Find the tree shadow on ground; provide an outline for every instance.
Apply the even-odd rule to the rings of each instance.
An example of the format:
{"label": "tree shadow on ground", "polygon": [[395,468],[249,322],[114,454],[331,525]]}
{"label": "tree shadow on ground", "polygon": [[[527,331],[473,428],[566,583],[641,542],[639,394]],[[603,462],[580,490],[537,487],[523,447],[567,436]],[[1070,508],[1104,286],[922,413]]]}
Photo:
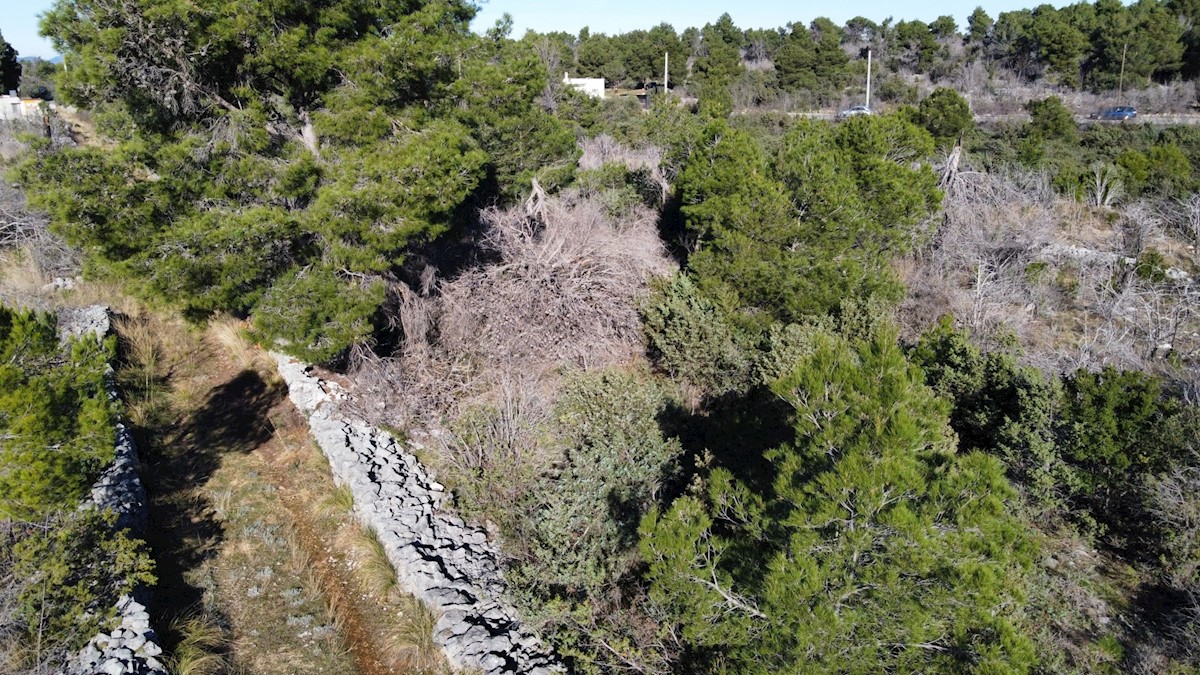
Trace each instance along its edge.
{"label": "tree shadow on ground", "polygon": [[268,414],[287,392],[265,382],[257,372],[246,370],[211,390],[202,405],[173,419],[168,418],[136,431],[143,456],[144,476],[150,500],[150,525],[147,537],[157,563],[158,584],[154,590],[152,610],[165,650],[172,651],[181,636],[171,634],[170,627],[175,620],[193,615],[199,610],[205,590],[188,581],[189,574],[217,553],[224,537],[223,526],[215,517],[208,499],[199,488],[210,480],[225,454],[251,452],[271,438],[273,431]]}
{"label": "tree shadow on ground", "polygon": [[[1129,604],[1135,618],[1130,632],[1137,642],[1158,648],[1173,658],[1186,658],[1194,646],[1180,641],[1181,634],[1180,629],[1187,623],[1194,620],[1193,598],[1183,589],[1164,583],[1156,581],[1140,584]],[[1137,652],[1130,649],[1130,657]]]}
{"label": "tree shadow on ground", "polygon": [[[712,457],[712,465],[726,469],[758,494],[767,495],[771,493],[775,469],[765,455],[767,451],[794,440],[794,432],[789,422],[793,410],[764,387],[756,387],[747,393],[730,395],[710,402],[705,412],[698,414],[682,414],[671,423],[665,425],[664,431],[679,438],[685,450],[685,460],[694,462],[707,451]],[[687,474],[692,467],[685,465],[684,469]],[[690,475],[683,478],[685,482],[690,481]]]}

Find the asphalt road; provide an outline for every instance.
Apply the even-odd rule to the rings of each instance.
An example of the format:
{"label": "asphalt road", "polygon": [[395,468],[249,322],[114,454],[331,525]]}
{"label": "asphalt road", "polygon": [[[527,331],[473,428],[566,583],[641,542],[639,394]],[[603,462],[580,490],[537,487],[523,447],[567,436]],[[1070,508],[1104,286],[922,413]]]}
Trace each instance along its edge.
{"label": "asphalt road", "polygon": [[[1190,114],[1149,114],[1139,115],[1134,119],[1126,121],[1098,121],[1081,114],[1073,116],[1077,123],[1084,124],[1096,123],[1107,124],[1149,124],[1157,126],[1192,125],[1200,125],[1200,114],[1192,113]],[[974,118],[977,123],[1024,122],[1030,120],[1027,113],[1015,113],[1013,114],[996,114],[976,115]],[[836,119],[836,114],[832,112],[791,112],[789,116],[831,120]]]}

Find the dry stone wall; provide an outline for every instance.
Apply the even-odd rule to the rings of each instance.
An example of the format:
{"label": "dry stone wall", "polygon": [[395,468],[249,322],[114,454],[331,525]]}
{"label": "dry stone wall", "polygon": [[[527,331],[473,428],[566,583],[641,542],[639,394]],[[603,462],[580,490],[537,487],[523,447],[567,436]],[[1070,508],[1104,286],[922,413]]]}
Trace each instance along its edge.
{"label": "dry stone wall", "polygon": [[515,610],[501,600],[504,587],[497,552],[484,531],[440,509],[446,497],[444,487],[431,479],[413,455],[406,452],[389,434],[358,421],[346,419],[336,410],[335,401],[345,395],[336,384],[315,378],[305,365],[283,355],[275,355],[279,371],[288,385],[290,399],[308,420],[311,434],[329,460],[336,481],[352,491],[356,517],[376,533],[398,575],[400,586],[426,603],[438,616],[434,637],[454,667],[479,670],[488,675],[513,673],[546,675],[564,670],[550,650],[522,624]]}
{"label": "dry stone wall", "polygon": [[[110,632],[95,635],[68,666],[69,675],[167,675],[167,670],[157,658],[162,653],[145,606],[147,592],[143,590],[132,596],[123,596],[116,601],[117,625]],[[138,473],[139,459],[136,445],[127,425],[117,422],[115,458],[92,487],[90,498],[81,508],[111,509],[116,516],[116,528],[129,530],[134,537],[143,537],[148,524],[148,499]],[[63,309],[58,312],[59,336],[64,341],[89,335],[102,340],[111,330],[109,311],[103,305],[77,309]],[[117,391],[110,375],[107,394],[115,399]]]}

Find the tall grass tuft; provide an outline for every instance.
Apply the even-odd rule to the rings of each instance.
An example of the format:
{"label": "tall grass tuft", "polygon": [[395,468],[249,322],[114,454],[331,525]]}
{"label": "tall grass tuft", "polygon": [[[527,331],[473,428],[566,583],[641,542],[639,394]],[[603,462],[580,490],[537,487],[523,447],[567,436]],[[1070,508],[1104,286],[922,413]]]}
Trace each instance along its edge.
{"label": "tall grass tuft", "polygon": [[169,661],[169,670],[176,675],[233,675],[234,668],[227,656],[230,645],[225,632],[208,618],[201,615],[190,615],[172,621],[171,630],[182,637]]}
{"label": "tall grass tuft", "polygon": [[362,579],[365,587],[370,592],[381,598],[388,598],[397,587],[397,573],[387,556],[386,550],[375,531],[366,527],[357,529],[356,538],[356,547],[360,552]]}
{"label": "tall grass tuft", "polygon": [[277,375],[274,365],[264,352],[257,347],[249,337],[246,323],[228,315],[221,315],[209,321],[209,331],[213,338],[220,344],[231,359],[244,370],[254,370],[264,377],[264,381],[271,382]]}
{"label": "tall grass tuft", "polygon": [[406,595],[397,602],[400,606],[398,619],[395,629],[387,635],[383,645],[384,656],[394,669],[403,672],[432,674],[445,672],[445,664],[439,647],[433,638],[437,619],[436,615],[417,598]]}
{"label": "tall grass tuft", "polygon": [[348,486],[339,485],[323,498],[314,503],[313,510],[316,516],[322,519],[329,519],[342,517],[352,512],[354,504],[354,498]]}

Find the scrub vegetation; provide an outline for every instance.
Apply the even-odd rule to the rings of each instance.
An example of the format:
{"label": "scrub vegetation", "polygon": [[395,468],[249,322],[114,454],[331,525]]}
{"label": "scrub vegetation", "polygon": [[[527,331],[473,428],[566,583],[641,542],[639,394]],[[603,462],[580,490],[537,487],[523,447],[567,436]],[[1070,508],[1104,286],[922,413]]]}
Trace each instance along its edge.
{"label": "scrub vegetation", "polygon": [[[71,131],[6,128],[0,146],[12,186],[0,186],[0,239],[8,270],[0,291],[11,306],[101,293],[127,304],[120,381],[130,417],[148,441],[158,569],[169,656],[202,672],[445,671],[429,632],[435,619],[396,589],[396,574],[371,533],[357,529],[256,345],[310,361],[347,386],[346,411],[396,433],[454,494],[453,509],[488,526],[502,554],[510,600],[574,673],[977,672],[1188,672],[1200,667],[1200,196],[1200,128],[1187,111],[1200,65],[1200,13],[1189,3],[1103,0],[970,17],[968,23],[817,19],[776,29],[741,29],[727,14],[700,28],[512,35],[510,19],[471,31],[469,2],[59,0],[43,21],[68,68],[31,71],[82,111]],[[0,559],[12,663],[43,662],[26,647],[79,608],[43,594],[72,572],[76,545],[105,530],[73,509],[104,460],[116,404],[89,389],[112,346],[45,344],[48,318],[18,310],[0,315],[0,378],[27,392],[0,399],[0,503],[19,542]],[[152,581],[143,546],[116,536],[85,551],[132,561],[113,584]],[[831,112],[861,101],[870,49],[874,112],[833,122]],[[561,75],[605,77],[614,96],[595,100],[561,82]],[[1140,117],[1119,123],[1081,117],[1114,104],[1138,105]],[[87,631],[56,638],[60,657]]]}

